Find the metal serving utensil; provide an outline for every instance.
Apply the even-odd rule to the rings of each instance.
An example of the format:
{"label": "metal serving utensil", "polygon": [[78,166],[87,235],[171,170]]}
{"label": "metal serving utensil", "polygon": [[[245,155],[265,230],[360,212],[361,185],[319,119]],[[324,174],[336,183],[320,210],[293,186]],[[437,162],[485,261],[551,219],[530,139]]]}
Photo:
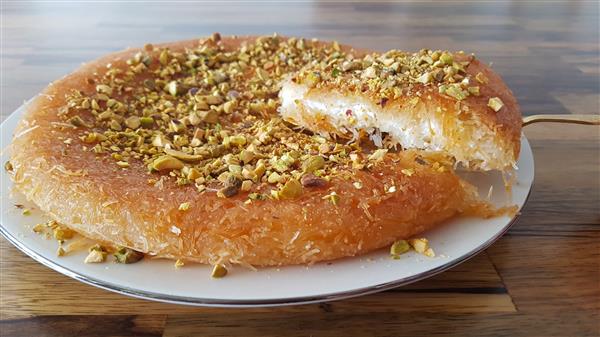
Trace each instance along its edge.
{"label": "metal serving utensil", "polygon": [[522,125],[524,126],[535,123],[542,122],[568,123],[573,124],[596,125],[600,125],[600,115],[567,114],[552,115],[548,114],[540,114],[538,115],[533,115],[524,117]]}

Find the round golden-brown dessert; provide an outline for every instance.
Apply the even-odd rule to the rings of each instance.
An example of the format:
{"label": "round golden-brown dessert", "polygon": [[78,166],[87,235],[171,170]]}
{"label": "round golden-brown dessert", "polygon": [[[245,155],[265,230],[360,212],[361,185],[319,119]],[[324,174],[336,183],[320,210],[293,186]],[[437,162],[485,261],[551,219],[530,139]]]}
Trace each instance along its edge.
{"label": "round golden-brown dessert", "polygon": [[261,266],[309,263],[362,254],[423,232],[458,214],[492,215],[494,211],[477,198],[474,188],[457,177],[452,169],[453,161],[441,153],[407,150],[377,149],[359,136],[351,142],[325,138],[289,124],[278,117],[280,81],[315,60],[344,57],[353,52],[336,44],[281,37],[223,38],[216,34],[210,38],[157,45],[115,53],[86,64],[71,74],[51,84],[29,104],[11,145],[14,186],[58,222],[90,238],[157,256],[206,263],[237,263]]}

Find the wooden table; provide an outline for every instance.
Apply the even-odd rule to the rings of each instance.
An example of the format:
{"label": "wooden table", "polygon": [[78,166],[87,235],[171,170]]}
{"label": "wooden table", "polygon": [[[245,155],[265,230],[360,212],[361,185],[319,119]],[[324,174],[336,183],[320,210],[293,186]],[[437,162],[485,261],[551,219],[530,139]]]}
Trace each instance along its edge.
{"label": "wooden table", "polygon": [[[536,178],[530,200],[511,231],[481,255],[439,276],[402,288],[355,299],[324,304],[270,309],[238,310],[192,308],[133,299],[81,284],[38,264],[1,239],[0,244],[1,291],[0,336],[330,336],[363,335],[392,336],[473,335],[596,336],[600,334],[600,193],[599,128],[547,124],[528,126],[524,132],[532,143],[536,165]],[[207,35],[217,30],[224,34],[280,34],[334,39],[358,46],[380,49],[399,48],[413,50],[426,47],[469,51],[492,63],[519,99],[524,114],[599,114],[599,69],[598,2],[545,3],[516,1],[485,3],[385,3],[373,4],[318,2],[278,5],[266,3],[189,4],[181,3],[112,3],[87,5],[76,3],[2,3],[2,96],[0,100],[3,118],[50,82],[78,66],[82,62],[124,47]]]}

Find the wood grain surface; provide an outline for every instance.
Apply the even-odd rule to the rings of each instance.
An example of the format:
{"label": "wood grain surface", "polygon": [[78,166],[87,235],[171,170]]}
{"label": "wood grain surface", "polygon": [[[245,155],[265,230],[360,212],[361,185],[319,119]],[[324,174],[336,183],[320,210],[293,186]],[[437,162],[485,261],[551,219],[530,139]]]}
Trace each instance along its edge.
{"label": "wood grain surface", "polygon": [[[536,176],[532,194],[517,223],[501,240],[473,259],[435,277],[405,287],[345,301],[281,308],[239,310],[196,308],[152,302],[125,297],[79,283],[37,263],[0,238],[0,336],[403,336],[600,336],[600,127],[536,123],[524,129],[534,151]],[[216,31],[226,34],[278,34],[329,39],[377,50],[434,48],[466,50],[493,64],[518,98],[524,114],[598,114],[600,97],[599,6],[597,1],[548,2],[526,1],[488,2],[438,2],[418,3],[396,2],[296,2],[292,3],[248,2],[207,3],[165,2],[141,3],[132,2],[84,3],[1,1],[0,113],[2,120],[51,81],[75,69],[81,63],[124,47],[204,36]]]}

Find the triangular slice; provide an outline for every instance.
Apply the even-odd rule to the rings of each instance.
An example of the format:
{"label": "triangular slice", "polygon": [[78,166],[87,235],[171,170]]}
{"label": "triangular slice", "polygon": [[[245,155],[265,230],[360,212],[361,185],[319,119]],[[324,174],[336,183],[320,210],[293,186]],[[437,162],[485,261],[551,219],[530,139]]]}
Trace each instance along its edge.
{"label": "triangular slice", "polygon": [[367,133],[379,146],[397,144],[406,149],[414,148],[445,152],[469,169],[484,170],[504,170],[514,167],[520,150],[521,116],[517,102],[501,78],[488,67],[470,54],[423,50],[417,53],[407,53],[394,50],[381,54],[350,54],[340,50],[337,57],[310,65],[284,81],[279,95],[281,102],[280,112],[284,119],[325,135],[333,134],[357,137],[360,133]]}

